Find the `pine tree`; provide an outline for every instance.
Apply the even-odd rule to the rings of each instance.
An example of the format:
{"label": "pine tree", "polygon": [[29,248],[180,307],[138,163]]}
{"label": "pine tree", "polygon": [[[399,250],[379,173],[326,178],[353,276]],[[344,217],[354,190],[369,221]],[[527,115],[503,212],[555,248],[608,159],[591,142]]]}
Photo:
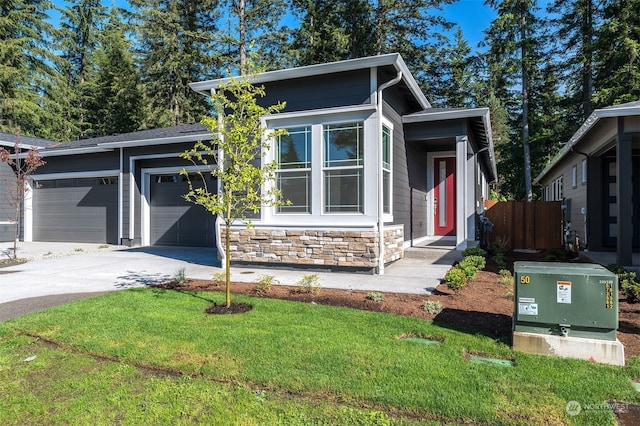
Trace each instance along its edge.
{"label": "pine tree", "polygon": [[603,14],[603,24],[597,29],[596,60],[594,84],[595,92],[593,97],[594,103],[597,107],[604,107],[640,99],[640,0],[620,0],[618,1],[609,1],[605,7]]}
{"label": "pine tree", "polygon": [[1,0],[0,5],[0,130],[11,132],[16,128],[20,128],[23,134],[40,136],[48,120],[47,112],[43,107],[47,91],[56,77],[56,72],[52,65],[56,60],[49,42],[53,28],[47,21],[50,4],[48,0]]}
{"label": "pine tree", "polygon": [[60,71],[68,80],[69,92],[72,97],[70,101],[69,119],[74,125],[78,132],[73,139],[81,139],[95,135],[94,123],[90,123],[89,116],[90,112],[94,107],[93,102],[96,96],[94,53],[98,47],[101,29],[106,16],[106,8],[102,5],[100,0],[71,0],[66,8],[60,10],[61,14],[60,27],[57,33],[57,46],[61,51],[62,64]]}
{"label": "pine tree", "polygon": [[458,28],[454,35],[454,44],[446,50],[445,64],[448,77],[441,85],[442,89],[442,93],[437,94],[436,98],[441,100],[436,102],[432,95],[431,101],[441,106],[452,107],[472,107],[474,104],[474,77],[477,71],[474,67],[474,58],[471,53],[471,49],[468,43],[464,38],[462,29]]}
{"label": "pine tree", "polygon": [[131,0],[134,17],[134,27],[137,33],[137,53],[141,75],[142,86],[145,94],[146,110],[145,119],[142,126],[146,128],[164,127],[198,121],[207,114],[209,107],[206,99],[189,89],[188,83],[219,77],[219,59],[215,51],[216,47],[215,38],[217,30],[216,22],[219,16],[218,0]]}
{"label": "pine tree", "polygon": [[258,69],[277,69],[285,67],[291,64],[289,60],[289,29],[282,25],[281,21],[286,12],[286,6],[285,0],[225,0],[228,11],[228,24],[220,40],[224,46],[224,67],[232,73],[237,69],[241,75],[247,75],[249,71],[248,66],[250,55],[252,65]]}
{"label": "pine tree", "polygon": [[113,6],[101,38],[100,48],[95,52],[95,62],[97,70],[96,83],[96,93],[94,107],[90,115],[91,122],[95,124],[96,136],[108,135],[118,133],[125,133],[137,130],[141,126],[143,118],[143,94],[140,87],[140,76],[131,53],[131,44],[126,35],[125,27],[120,18],[120,10]]}

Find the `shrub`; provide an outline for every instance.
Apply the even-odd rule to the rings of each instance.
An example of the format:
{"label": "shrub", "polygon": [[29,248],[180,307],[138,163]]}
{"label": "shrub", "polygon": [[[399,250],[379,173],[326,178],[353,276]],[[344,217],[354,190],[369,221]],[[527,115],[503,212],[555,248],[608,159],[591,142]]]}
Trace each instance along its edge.
{"label": "shrub", "polygon": [[504,293],[503,297],[509,300],[514,300],[515,296],[514,291],[515,290],[511,289]]}
{"label": "shrub", "polygon": [[476,267],[479,271],[485,268],[486,264],[486,260],[484,256],[476,255],[471,255],[464,258],[461,263],[469,263]]}
{"label": "shrub", "polygon": [[546,249],[544,256],[544,259],[548,261],[561,261],[566,259],[566,252],[562,249],[556,248]]}
{"label": "shrub", "polygon": [[442,304],[438,301],[425,300],[424,303],[423,308],[427,313],[435,315],[439,314],[442,310],[443,309]]}
{"label": "shrub", "polygon": [[296,292],[300,293],[313,294],[319,294],[321,287],[319,282],[319,278],[318,274],[305,274],[301,279],[296,282],[296,288],[297,286]]}
{"label": "shrub", "polygon": [[610,264],[606,266],[607,269],[617,275],[622,273],[627,272],[624,267],[621,266],[617,264]]}
{"label": "shrub", "polygon": [[384,301],[385,297],[384,293],[379,292],[375,291],[371,291],[367,294],[366,298],[373,301],[380,302]]}
{"label": "shrub", "polygon": [[489,252],[495,255],[501,253],[504,255],[509,249],[510,243],[510,239],[507,237],[498,237],[495,241],[489,244]]}
{"label": "shrub", "polygon": [[640,302],[640,283],[638,280],[635,272],[623,272],[618,274],[619,284],[620,288],[625,292],[627,303],[636,303]]}
{"label": "shrub", "polygon": [[280,283],[274,276],[265,274],[259,276],[256,281],[257,285],[256,290],[257,295],[263,295],[270,290],[272,285],[276,285]]}
{"label": "shrub", "polygon": [[466,286],[468,282],[467,276],[464,271],[457,267],[454,267],[449,270],[444,277],[444,281],[448,288],[452,289],[457,293],[460,289]]}
{"label": "shrub", "polygon": [[212,275],[212,279],[216,287],[220,286],[224,283],[226,283],[226,275],[224,271],[219,271],[221,272],[214,272]]}
{"label": "shrub", "polygon": [[469,247],[464,250],[462,254],[463,257],[474,256],[482,256],[482,257],[486,256],[486,251],[479,247]]}
{"label": "shrub", "polygon": [[500,275],[499,282],[504,285],[509,285],[513,284],[513,277],[511,273],[508,269],[501,269],[499,272]]}
{"label": "shrub", "polygon": [[186,280],[185,269],[183,266],[176,271],[174,275],[174,279],[177,283],[181,285],[185,283]]}
{"label": "shrub", "polygon": [[493,257],[493,261],[495,262],[497,267],[500,269],[504,269],[506,268],[506,264],[503,253],[498,253],[500,254],[495,254]]}

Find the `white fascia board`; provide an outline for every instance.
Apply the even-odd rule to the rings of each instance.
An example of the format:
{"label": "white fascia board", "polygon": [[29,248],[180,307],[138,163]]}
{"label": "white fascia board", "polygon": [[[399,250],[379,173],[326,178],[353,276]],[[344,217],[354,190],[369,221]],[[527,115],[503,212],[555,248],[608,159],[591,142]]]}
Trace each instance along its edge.
{"label": "white fascia board", "polygon": [[362,105],[346,106],[348,107],[331,108],[311,110],[298,111],[285,113],[271,114],[264,117],[265,122],[290,119],[295,119],[313,117],[354,113],[376,111],[376,106],[372,104],[360,104]]}
{"label": "white fascia board", "polygon": [[[18,143],[18,148],[31,150],[32,149],[37,149],[41,150],[45,148],[44,147],[27,144],[22,143]],[[13,147],[15,147],[15,142],[0,140],[0,146]]]}
{"label": "white fascia board", "polygon": [[212,139],[212,134],[208,132],[207,133],[195,134],[184,136],[163,138],[143,139],[139,140],[125,141],[101,143],[97,146],[105,148],[118,148],[144,146],[158,145],[188,142],[194,142],[202,140],[208,140]]}
{"label": "white fascia board", "polygon": [[[395,53],[381,55],[307,66],[266,72],[257,75],[253,77],[249,77],[249,81],[253,84],[258,84],[276,81],[280,81],[334,73],[345,72],[361,69],[373,68],[383,66],[394,65],[398,71],[402,71],[403,79],[413,94],[424,109],[430,108],[431,106],[408,69],[400,54]],[[191,89],[205,96],[210,96],[212,89],[217,89],[220,85],[227,84],[238,76],[225,78],[189,83]]]}
{"label": "white fascia board", "polygon": [[426,111],[408,115],[402,117],[403,123],[412,123],[427,122],[447,120],[455,119],[476,118],[487,117],[489,113],[489,108],[472,108],[470,109],[453,110],[433,111]]}

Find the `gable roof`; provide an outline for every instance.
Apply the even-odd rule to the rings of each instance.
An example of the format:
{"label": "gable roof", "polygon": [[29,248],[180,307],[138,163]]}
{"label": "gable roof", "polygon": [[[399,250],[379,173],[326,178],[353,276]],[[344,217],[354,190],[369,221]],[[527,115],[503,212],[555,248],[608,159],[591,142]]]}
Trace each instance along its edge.
{"label": "gable roof", "polygon": [[[295,79],[320,75],[381,67],[393,67],[397,71],[402,72],[402,80],[407,87],[412,96],[420,105],[424,109],[431,108],[430,104],[416,82],[399,53],[381,55],[340,61],[272,71],[261,73],[249,78],[252,84],[257,84]],[[232,77],[189,83],[191,89],[206,96],[210,96],[211,90],[231,81]]]}
{"label": "gable roof", "polygon": [[632,102],[616,105],[595,110],[584,122],[581,126],[564,145],[564,146],[551,161],[534,180],[533,183],[536,184],[542,179],[565,157],[571,152],[573,147],[581,141],[589,131],[591,131],[597,123],[603,119],[638,115],[640,117],[640,100]]}
{"label": "gable roof", "polygon": [[[36,148],[41,149],[46,147],[55,145],[57,143],[52,141],[44,139],[27,136],[19,135],[19,144],[21,148],[27,149],[31,149]],[[15,147],[16,135],[11,133],[0,132],[0,146]]]}

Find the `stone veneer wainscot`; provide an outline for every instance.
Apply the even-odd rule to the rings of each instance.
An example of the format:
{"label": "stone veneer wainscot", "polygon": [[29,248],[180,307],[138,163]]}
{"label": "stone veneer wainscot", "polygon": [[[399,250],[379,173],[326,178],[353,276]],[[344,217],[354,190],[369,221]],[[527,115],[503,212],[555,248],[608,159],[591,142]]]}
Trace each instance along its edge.
{"label": "stone veneer wainscot", "polygon": [[[272,263],[307,265],[332,266],[363,268],[376,268],[378,259],[378,233],[373,231],[322,230],[258,229],[231,228],[231,262]],[[403,244],[404,238],[402,225],[385,227],[385,264],[403,258]]]}

